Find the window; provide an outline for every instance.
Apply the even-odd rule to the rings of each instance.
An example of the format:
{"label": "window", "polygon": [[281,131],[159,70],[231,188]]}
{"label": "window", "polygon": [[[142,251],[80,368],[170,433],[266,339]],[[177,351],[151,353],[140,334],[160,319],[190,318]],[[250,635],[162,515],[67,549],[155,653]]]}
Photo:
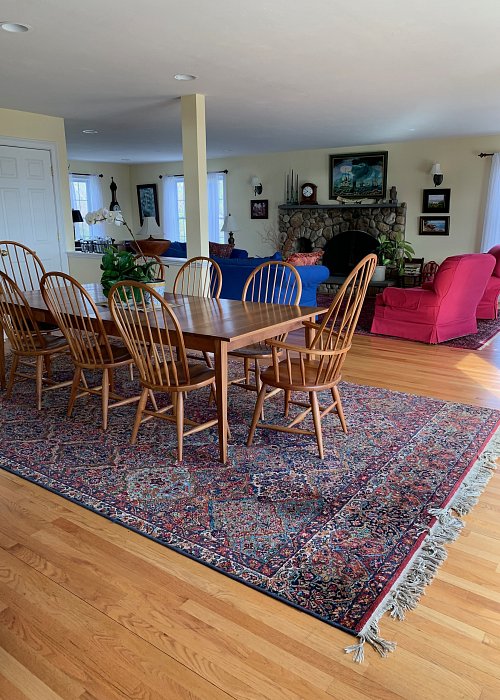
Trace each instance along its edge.
{"label": "window", "polygon": [[[164,178],[163,201],[163,220],[165,224],[165,232],[167,239],[185,242],[187,233],[186,226],[185,189],[183,176],[169,176]],[[221,230],[226,214],[226,173],[209,173],[207,178],[208,200],[208,215],[209,241],[224,243],[224,234]]]}
{"label": "window", "polygon": [[[103,207],[103,201],[99,177],[96,175],[74,174],[70,174],[70,193],[72,209],[78,209],[84,220],[86,215],[89,211],[95,211]],[[84,221],[81,223],[74,223],[75,240],[90,240],[98,238],[103,238],[106,236],[105,225],[101,224],[90,226]]]}

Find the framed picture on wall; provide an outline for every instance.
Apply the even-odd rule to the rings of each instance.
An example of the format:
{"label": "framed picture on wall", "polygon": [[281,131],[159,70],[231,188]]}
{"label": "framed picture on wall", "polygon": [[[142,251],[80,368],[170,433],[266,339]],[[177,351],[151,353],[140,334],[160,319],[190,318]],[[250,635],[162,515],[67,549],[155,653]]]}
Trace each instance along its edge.
{"label": "framed picture on wall", "polygon": [[348,154],[330,155],[329,181],[330,183],[329,198],[334,200],[338,197],[353,198],[369,198],[384,199],[386,194],[388,151],[374,152]]}
{"label": "framed picture on wall", "polygon": [[160,222],[156,184],[151,184],[137,185],[138,208],[139,210],[140,225],[143,225],[144,217],[154,216],[159,227]]}
{"label": "framed picture on wall", "polygon": [[420,216],[420,224],[419,235],[434,235],[449,236],[449,217],[429,216]]}
{"label": "framed picture on wall", "polygon": [[422,212],[425,213],[437,214],[442,213],[449,213],[450,209],[450,197],[451,189],[423,189],[423,195]]}
{"label": "framed picture on wall", "polygon": [[268,219],[268,199],[264,200],[250,200],[250,209],[251,219]]}

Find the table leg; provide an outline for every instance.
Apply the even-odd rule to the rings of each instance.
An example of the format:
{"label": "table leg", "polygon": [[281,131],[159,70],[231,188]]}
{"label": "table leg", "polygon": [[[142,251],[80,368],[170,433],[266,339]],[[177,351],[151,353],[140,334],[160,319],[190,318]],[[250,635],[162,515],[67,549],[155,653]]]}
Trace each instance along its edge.
{"label": "table leg", "polygon": [[2,326],[0,324],[0,387],[5,390],[6,386],[5,361],[5,350],[4,331]]}
{"label": "table leg", "polygon": [[216,390],[217,406],[218,424],[220,459],[222,463],[227,463],[227,450],[228,430],[227,409],[228,375],[227,344],[222,341],[216,341],[214,351],[215,376],[216,382]]}

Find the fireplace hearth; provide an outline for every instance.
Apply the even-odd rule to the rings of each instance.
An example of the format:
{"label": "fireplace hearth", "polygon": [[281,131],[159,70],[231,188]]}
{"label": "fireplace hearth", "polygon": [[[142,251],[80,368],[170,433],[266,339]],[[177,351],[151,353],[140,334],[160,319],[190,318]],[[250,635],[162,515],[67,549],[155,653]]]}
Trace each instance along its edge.
{"label": "fireplace hearth", "polygon": [[[334,293],[346,276],[365,255],[376,251],[379,233],[392,234],[405,232],[406,218],[406,203],[396,204],[385,203],[377,205],[319,205],[313,206],[283,205],[279,206],[279,228],[282,244],[282,252],[286,256],[294,252],[324,251],[322,263],[330,269],[330,277],[319,287],[318,292]],[[387,281],[377,285],[384,286],[395,283]]]}

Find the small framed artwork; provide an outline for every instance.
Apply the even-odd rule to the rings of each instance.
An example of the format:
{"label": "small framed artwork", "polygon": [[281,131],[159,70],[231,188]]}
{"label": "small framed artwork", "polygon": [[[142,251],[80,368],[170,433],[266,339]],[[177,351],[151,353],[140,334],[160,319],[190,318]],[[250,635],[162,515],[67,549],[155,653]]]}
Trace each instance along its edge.
{"label": "small framed artwork", "polygon": [[449,217],[431,216],[420,216],[420,226],[419,235],[436,235],[449,236]]}
{"label": "small framed artwork", "polygon": [[330,155],[329,182],[330,182],[329,199],[334,199],[341,197],[353,199],[360,198],[369,198],[384,199],[386,194],[388,151],[351,154]]}
{"label": "small framed artwork", "polygon": [[145,217],[155,217],[158,227],[160,224],[159,209],[158,205],[157,188],[155,183],[151,184],[137,185],[138,208],[139,210],[140,225],[142,226]]}
{"label": "small framed artwork", "polygon": [[423,195],[422,212],[425,213],[437,214],[442,213],[449,213],[450,209],[450,197],[451,189],[423,189]]}
{"label": "small framed artwork", "polygon": [[250,200],[250,211],[251,219],[268,219],[268,200]]}

